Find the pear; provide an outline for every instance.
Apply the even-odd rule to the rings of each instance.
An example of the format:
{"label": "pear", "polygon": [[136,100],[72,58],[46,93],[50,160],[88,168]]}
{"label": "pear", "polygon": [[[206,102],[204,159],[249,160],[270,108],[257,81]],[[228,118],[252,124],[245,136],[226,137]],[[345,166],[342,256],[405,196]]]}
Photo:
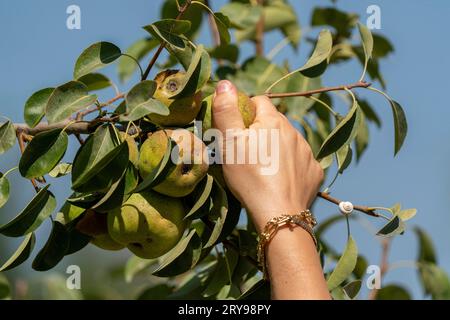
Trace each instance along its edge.
{"label": "pear", "polygon": [[173,197],[183,197],[191,193],[197,185],[206,175],[209,167],[206,152],[206,147],[203,141],[187,130],[182,129],[176,130],[161,130],[151,134],[141,147],[139,162],[139,171],[142,178],[147,177],[160,163],[163,158],[167,148],[167,140],[169,136],[176,144],[176,147],[172,150],[172,154],[178,152],[177,164],[173,162],[171,157],[162,181],[152,189],[162,194]]}
{"label": "pear", "polygon": [[120,132],[120,136],[123,142],[124,140],[127,142],[129,150],[129,159],[132,164],[136,167],[138,166],[139,158],[139,153],[137,145],[133,137],[129,135],[124,132]]}
{"label": "pear", "polygon": [[[247,128],[254,122],[256,115],[256,105],[244,92],[238,91],[238,105],[245,127]],[[203,99],[201,108],[198,115],[196,119],[202,122],[202,126],[203,132],[213,127],[212,114],[212,104],[213,94]]]}
{"label": "pear", "polygon": [[183,219],[185,215],[185,209],[180,199],[171,198],[151,191],[132,194],[128,200],[119,208],[108,213],[108,230],[113,240],[124,245],[137,256],[146,259],[151,259],[156,258],[166,253],[176,245],[182,236],[187,225],[186,221]]}
{"label": "pear", "polygon": [[172,99],[171,97],[179,88],[186,74],[185,72],[176,70],[165,70],[157,75],[154,80],[157,82],[157,88],[153,96],[153,97],[161,102],[169,108],[170,112],[169,116],[163,116],[155,114],[150,114],[148,117],[150,121],[161,126],[185,126],[194,120],[198,113],[201,107],[202,93],[200,90],[192,96],[179,99]]}
{"label": "pear", "polygon": [[123,249],[125,246],[117,242],[112,239],[108,232],[107,223],[107,214],[95,212],[94,210],[88,209],[85,214],[77,224],[76,227],[78,231],[91,237],[91,243],[100,248],[106,250],[110,250],[114,251]]}

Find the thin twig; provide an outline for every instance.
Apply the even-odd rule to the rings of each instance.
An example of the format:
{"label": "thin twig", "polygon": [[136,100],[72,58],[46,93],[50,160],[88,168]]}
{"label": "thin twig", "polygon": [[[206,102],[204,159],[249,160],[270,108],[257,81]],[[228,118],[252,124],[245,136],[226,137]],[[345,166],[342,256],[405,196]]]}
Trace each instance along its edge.
{"label": "thin twig", "polygon": [[[155,64],[161,53],[165,47],[167,43],[162,41],[161,45],[160,45],[152,58],[141,79],[143,81],[147,79],[149,75],[151,70]],[[185,4],[181,7],[177,16],[175,20],[180,20],[185,12],[189,7],[191,3],[191,0],[187,0]]]}
{"label": "thin twig", "polygon": [[[210,12],[208,12],[208,21],[210,29],[213,42],[214,46],[219,46],[221,43],[220,39],[220,35],[218,29],[216,21],[212,13]],[[205,0],[205,5],[210,8],[210,5],[209,0]]]}
{"label": "thin twig", "polygon": [[350,90],[356,88],[367,88],[371,86],[371,83],[366,82],[362,81],[363,82],[358,82],[353,84],[338,86],[329,87],[325,87],[313,90],[302,92],[277,93],[264,93],[265,96],[272,99],[276,98],[297,97],[307,97],[316,94],[328,92],[333,91],[341,91]]}
{"label": "thin twig", "polygon": [[[361,212],[374,217],[379,217],[380,215],[373,210],[366,206],[354,205],[354,210]],[[330,196],[328,193],[322,192],[318,192],[317,196],[328,201],[337,205],[343,201],[340,200]]]}
{"label": "thin twig", "polygon": [[[23,154],[25,150],[24,138],[23,134],[25,134],[21,131],[16,131],[16,134],[18,141],[21,154]],[[30,181],[34,188],[36,192],[39,192],[40,189],[37,184],[35,179],[30,179]]]}
{"label": "thin twig", "polygon": [[[256,26],[255,44],[256,54],[258,56],[263,56],[264,54],[264,31],[265,23],[264,14],[265,13],[261,12],[261,16]],[[259,6],[262,6],[263,2],[262,0],[257,0]]]}
{"label": "thin twig", "polygon": [[[383,239],[382,244],[382,253],[380,267],[380,283],[387,272],[389,269],[389,265],[388,258],[390,249],[391,241],[390,239]],[[379,290],[380,289],[374,288],[370,291],[368,299],[371,300],[376,300]]]}
{"label": "thin twig", "polygon": [[104,103],[100,104],[94,108],[88,109],[84,111],[78,113],[76,118],[77,120],[81,120],[86,116],[97,111],[101,110],[101,109],[110,105],[119,100],[124,98],[125,96],[125,94],[123,93],[118,94],[118,95]]}

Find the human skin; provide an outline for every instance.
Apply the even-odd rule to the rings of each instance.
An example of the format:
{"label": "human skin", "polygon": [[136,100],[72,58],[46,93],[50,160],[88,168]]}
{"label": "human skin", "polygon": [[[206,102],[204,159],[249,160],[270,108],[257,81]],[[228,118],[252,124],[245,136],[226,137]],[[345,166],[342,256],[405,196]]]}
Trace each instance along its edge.
{"label": "human skin", "polygon": [[[279,170],[270,175],[261,175],[262,164],[222,164],[225,181],[232,192],[247,210],[258,232],[262,232],[267,222],[272,218],[287,214],[295,214],[309,208],[315,198],[324,176],[322,168],[314,158],[310,147],[303,137],[275,107],[267,97],[259,96],[252,98],[256,105],[256,117],[254,123],[246,130],[238,106],[237,90],[231,82],[225,80],[218,83],[213,101],[213,126],[221,131],[224,137],[221,146],[223,154],[227,154],[227,139],[248,139],[248,130],[279,129]],[[329,294],[317,251],[311,236],[300,227],[281,227],[266,248],[267,264],[273,299],[331,299]],[[248,155],[249,151],[248,144],[240,143],[242,150],[236,150]],[[233,128],[235,133],[231,137],[225,133]]]}

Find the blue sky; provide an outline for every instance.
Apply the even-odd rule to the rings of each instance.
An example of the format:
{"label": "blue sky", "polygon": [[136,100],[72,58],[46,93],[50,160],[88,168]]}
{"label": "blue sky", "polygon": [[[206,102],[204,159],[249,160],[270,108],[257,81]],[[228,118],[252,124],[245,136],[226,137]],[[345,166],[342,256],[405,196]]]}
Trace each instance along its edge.
{"label": "blue sky", "polygon": [[[373,3],[381,7],[382,28],[379,32],[387,36],[395,45],[395,53],[382,63],[381,68],[388,86],[388,93],[401,103],[406,111],[409,123],[409,134],[403,148],[397,157],[393,158],[393,128],[390,108],[384,100],[371,93],[361,93],[369,98],[383,120],[382,130],[370,127],[371,145],[361,161],[339,178],[332,190],[334,196],[360,204],[390,206],[399,201],[405,207],[416,207],[419,215],[410,223],[420,225],[433,235],[441,265],[450,273],[450,236],[448,232],[450,225],[450,171],[447,166],[450,153],[450,126],[446,123],[450,113],[446,96],[450,88],[447,73],[450,63],[447,58],[450,44],[443,35],[447,27],[450,5],[449,1],[365,0],[355,1],[343,0],[338,2],[338,8],[358,13],[365,21],[367,7]],[[121,1],[117,0],[35,1],[0,1],[0,33],[2,41],[0,56],[0,115],[6,116],[17,122],[22,121],[23,105],[29,95],[39,89],[64,83],[72,78],[72,66],[77,57],[86,46],[101,40],[114,42],[123,49],[146,34],[140,27],[158,18],[161,1],[147,0]],[[0,211],[0,221],[5,221],[16,214],[33,194],[32,187],[15,173],[12,180],[13,189],[10,203]],[[372,264],[378,264],[380,257],[380,245],[361,224],[352,223],[352,231],[361,251]],[[395,239],[390,257],[391,262],[415,260],[417,244],[414,234],[409,232]],[[331,67],[324,76],[325,85],[347,84],[357,80],[361,72],[360,64],[351,63],[343,67]],[[409,268],[395,269],[386,276],[385,283],[398,282],[413,290],[414,297],[419,298],[421,294],[415,270]],[[330,5],[330,0],[292,0],[303,24],[308,24],[312,7]],[[62,262],[62,268],[82,257],[101,257],[98,262],[123,261],[125,256],[108,254],[91,247],[84,253]],[[71,31],[66,28],[66,8],[72,4],[80,5],[82,15],[82,30]],[[275,58],[279,62],[288,59],[293,67],[302,65],[309,51],[303,47],[298,54],[287,48]],[[345,225],[338,225],[326,235],[338,250],[344,247],[345,239]],[[0,158],[0,170],[4,171],[16,165],[19,158],[17,147]],[[337,212],[336,208],[320,200],[315,210],[319,220]],[[60,200],[69,194],[67,178],[54,182],[52,189]],[[266,49],[270,49],[282,38],[278,33],[267,36]],[[43,244],[48,228],[47,224],[38,234],[38,248]],[[112,66],[104,72],[116,81],[116,69]],[[30,277],[30,261],[18,270]],[[208,31],[203,31],[199,40],[209,44],[210,38]],[[3,261],[12,249],[2,246],[0,257]],[[73,159],[76,144],[72,144],[66,156]],[[211,1],[215,9],[220,8],[224,1]],[[18,240],[7,240],[12,246],[18,244]],[[113,92],[104,92],[103,97],[111,96]],[[249,46],[244,46],[248,50],[254,50]],[[128,89],[127,84],[120,89]]]}

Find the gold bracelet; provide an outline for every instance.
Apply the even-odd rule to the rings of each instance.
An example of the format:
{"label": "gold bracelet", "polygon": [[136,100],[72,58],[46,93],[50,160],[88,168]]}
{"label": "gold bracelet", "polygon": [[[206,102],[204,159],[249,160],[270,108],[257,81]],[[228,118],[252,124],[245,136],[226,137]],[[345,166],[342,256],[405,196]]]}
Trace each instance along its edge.
{"label": "gold bracelet", "polygon": [[284,215],[277,217],[272,218],[266,225],[262,233],[261,233],[257,249],[257,256],[259,265],[262,267],[262,271],[265,279],[269,279],[268,278],[265,253],[267,245],[272,239],[280,227],[288,225],[291,229],[296,226],[300,226],[302,228],[310,234],[316,246],[317,246],[317,240],[314,234],[313,229],[317,223],[315,218],[309,210],[305,210],[298,214],[292,215]]}

